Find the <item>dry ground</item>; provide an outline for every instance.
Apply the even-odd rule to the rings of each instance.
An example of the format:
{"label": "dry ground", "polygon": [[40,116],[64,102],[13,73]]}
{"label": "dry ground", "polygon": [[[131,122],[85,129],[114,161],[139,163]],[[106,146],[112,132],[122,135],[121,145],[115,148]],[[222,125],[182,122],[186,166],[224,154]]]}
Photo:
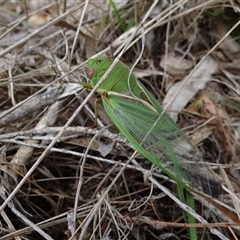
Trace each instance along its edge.
{"label": "dry ground", "polygon": [[[240,107],[239,95],[240,91],[240,3],[234,0],[210,1],[195,0],[189,1],[116,1],[116,10],[110,5],[110,1],[87,1],[27,0],[17,1],[0,1],[0,117],[1,183],[0,187],[1,199],[1,224],[0,239],[140,239],[193,239],[186,230],[190,227],[196,227],[197,239],[240,239],[239,219],[240,207],[239,195]],[[100,105],[98,127],[93,129],[89,128],[94,122],[94,110],[95,93],[85,104],[84,100],[89,96],[89,91],[83,89],[79,82],[89,81],[86,72],[88,59],[95,55],[121,56],[121,60],[130,67],[137,63],[133,72],[166,108],[172,117],[204,154],[206,160],[215,164],[215,170],[223,180],[225,191],[215,201],[196,196],[195,209],[191,210],[178,200],[176,185],[164,175],[151,168],[150,162],[141,157],[127,164],[126,149],[129,155],[133,151],[113,126],[107,129],[102,129],[112,123]],[[186,223],[183,218],[182,209],[188,210],[197,220],[195,224]]]}

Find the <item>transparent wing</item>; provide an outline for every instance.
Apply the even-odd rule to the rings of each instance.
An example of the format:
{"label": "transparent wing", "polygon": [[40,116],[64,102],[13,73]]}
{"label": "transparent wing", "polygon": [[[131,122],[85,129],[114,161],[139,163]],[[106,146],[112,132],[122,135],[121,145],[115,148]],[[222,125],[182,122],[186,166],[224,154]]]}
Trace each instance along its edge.
{"label": "transparent wing", "polygon": [[141,154],[176,181],[179,179],[184,182],[197,188],[201,188],[206,193],[213,196],[215,195],[220,186],[219,179],[217,179],[217,175],[212,172],[204,161],[200,152],[197,147],[192,144],[187,137],[172,120],[167,113],[161,114],[150,110],[139,102],[126,101],[127,97],[125,98],[112,94],[106,94],[102,96],[104,108],[113,122],[120,131],[137,150]]}

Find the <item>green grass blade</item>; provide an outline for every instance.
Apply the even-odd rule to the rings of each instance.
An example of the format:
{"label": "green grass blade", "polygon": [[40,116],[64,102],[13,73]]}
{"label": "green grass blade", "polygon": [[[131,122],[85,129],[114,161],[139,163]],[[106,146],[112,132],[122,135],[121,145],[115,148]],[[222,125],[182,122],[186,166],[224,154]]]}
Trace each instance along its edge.
{"label": "green grass blade", "polygon": [[125,32],[127,27],[120,14],[115,4],[114,0],[109,0],[109,2],[119,22],[123,31]]}

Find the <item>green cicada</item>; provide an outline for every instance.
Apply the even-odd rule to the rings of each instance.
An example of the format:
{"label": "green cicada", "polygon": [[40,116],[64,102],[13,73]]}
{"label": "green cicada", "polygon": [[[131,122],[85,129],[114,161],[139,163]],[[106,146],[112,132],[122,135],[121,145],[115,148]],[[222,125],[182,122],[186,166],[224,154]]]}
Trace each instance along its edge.
{"label": "green cicada", "polygon": [[[179,128],[154,97],[130,72],[129,68],[121,62],[118,62],[106,79],[100,86],[97,91],[101,96],[104,108],[112,121],[119,130],[136,149],[138,152],[149,160],[170,177],[182,186],[189,188],[189,186],[200,189],[204,192],[212,196],[216,195],[217,191],[220,187],[220,182],[215,173],[209,168],[204,160],[200,151]],[[106,57],[97,57],[88,61],[89,72],[92,88],[96,85],[104,74],[112,64],[113,60]]]}

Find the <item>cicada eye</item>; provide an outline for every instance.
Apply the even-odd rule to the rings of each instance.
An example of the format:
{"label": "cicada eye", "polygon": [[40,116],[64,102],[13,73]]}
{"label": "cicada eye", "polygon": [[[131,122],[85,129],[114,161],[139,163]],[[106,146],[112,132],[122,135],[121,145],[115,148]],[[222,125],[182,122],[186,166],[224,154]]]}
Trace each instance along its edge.
{"label": "cicada eye", "polygon": [[97,63],[98,66],[102,61],[103,60],[98,60]]}

